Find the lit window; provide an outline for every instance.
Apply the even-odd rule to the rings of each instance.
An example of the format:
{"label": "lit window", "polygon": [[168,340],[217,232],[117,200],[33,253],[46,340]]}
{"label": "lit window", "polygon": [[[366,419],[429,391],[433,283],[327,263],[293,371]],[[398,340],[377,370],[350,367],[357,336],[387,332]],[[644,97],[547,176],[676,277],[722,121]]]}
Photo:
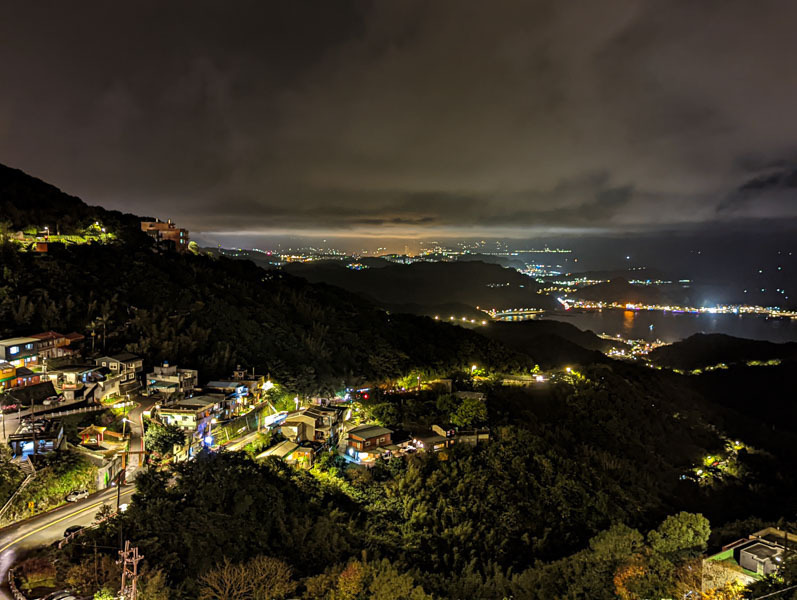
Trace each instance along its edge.
{"label": "lit window", "polygon": [[25,345],[25,347],[28,351],[29,350],[33,349],[33,343],[29,343]]}
{"label": "lit window", "polygon": [[9,354],[14,355],[19,353],[19,346],[11,346],[9,350]]}

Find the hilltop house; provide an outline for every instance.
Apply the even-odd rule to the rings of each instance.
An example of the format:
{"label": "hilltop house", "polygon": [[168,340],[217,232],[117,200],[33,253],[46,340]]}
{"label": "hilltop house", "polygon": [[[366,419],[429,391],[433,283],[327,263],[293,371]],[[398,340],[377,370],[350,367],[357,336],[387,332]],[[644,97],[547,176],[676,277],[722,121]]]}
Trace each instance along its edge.
{"label": "hilltop house", "polygon": [[153,221],[141,221],[141,230],[159,243],[170,247],[179,252],[184,252],[188,250],[190,238],[188,230],[183,228],[178,228],[170,219],[165,222],[159,220]]}

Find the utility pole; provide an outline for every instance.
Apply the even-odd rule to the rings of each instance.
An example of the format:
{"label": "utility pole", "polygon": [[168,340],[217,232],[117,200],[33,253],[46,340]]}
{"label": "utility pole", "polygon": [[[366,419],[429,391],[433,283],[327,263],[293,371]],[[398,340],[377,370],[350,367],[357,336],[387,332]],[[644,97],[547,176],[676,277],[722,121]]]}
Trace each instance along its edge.
{"label": "utility pole", "polygon": [[136,600],[137,596],[137,565],[144,557],[138,553],[138,547],[130,548],[130,540],[125,541],[125,549],[119,551],[120,559],[118,563],[122,564],[122,570],[120,596],[127,600]]}

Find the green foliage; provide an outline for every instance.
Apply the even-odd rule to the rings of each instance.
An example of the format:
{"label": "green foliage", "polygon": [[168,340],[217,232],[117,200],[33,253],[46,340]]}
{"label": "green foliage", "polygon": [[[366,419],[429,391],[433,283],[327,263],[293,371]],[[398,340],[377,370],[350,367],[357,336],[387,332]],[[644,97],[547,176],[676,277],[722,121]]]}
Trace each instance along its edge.
{"label": "green foliage", "polygon": [[66,495],[75,489],[86,489],[91,492],[96,489],[97,468],[77,450],[62,450],[49,453],[41,457],[37,469],[36,475],[15,499],[6,516],[10,520],[14,520],[32,515],[28,502],[34,502],[33,514],[38,514],[62,504]]}
{"label": "green foliage", "polygon": [[699,556],[705,551],[710,532],[709,521],[701,515],[697,515],[684,512],[680,512],[676,515],[670,516],[655,530],[648,533],[648,543],[652,551],[667,557],[671,560],[679,560]]}
{"label": "green foliage", "polygon": [[148,451],[156,453],[162,456],[170,455],[172,453],[174,446],[183,446],[186,442],[186,435],[177,425],[171,424],[162,425],[155,423],[150,423],[145,433],[144,437],[145,447]]}
{"label": "green foliage", "polygon": [[464,398],[459,406],[454,413],[452,413],[450,419],[452,424],[465,429],[481,426],[487,423],[488,414],[486,405],[483,400],[476,398]]}

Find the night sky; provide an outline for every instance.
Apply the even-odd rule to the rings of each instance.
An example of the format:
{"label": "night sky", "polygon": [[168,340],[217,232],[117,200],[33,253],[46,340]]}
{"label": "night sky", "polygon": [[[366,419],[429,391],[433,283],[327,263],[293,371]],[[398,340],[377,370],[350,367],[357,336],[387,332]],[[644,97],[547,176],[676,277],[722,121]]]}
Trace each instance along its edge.
{"label": "night sky", "polygon": [[797,3],[789,1],[589,1],[511,2],[475,0],[413,1],[166,2],[141,0],[134,2],[7,2],[0,20],[0,162],[20,168],[94,204],[174,220],[211,238],[273,234],[388,237],[594,235],[697,229],[792,227],[797,219],[797,34]]}

